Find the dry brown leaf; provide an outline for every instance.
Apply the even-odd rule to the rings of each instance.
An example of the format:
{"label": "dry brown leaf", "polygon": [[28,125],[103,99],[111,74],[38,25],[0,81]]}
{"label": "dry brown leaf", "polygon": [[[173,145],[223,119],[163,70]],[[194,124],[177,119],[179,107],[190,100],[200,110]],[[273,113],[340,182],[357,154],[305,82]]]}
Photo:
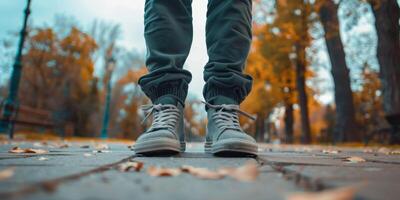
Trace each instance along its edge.
{"label": "dry brown leaf", "polygon": [[218,170],[219,173],[223,175],[230,176],[235,179],[239,181],[248,182],[255,181],[257,178],[259,174],[259,170],[257,164],[253,162],[247,162],[246,164],[238,168],[222,168]]}
{"label": "dry brown leaf", "polygon": [[182,171],[190,174],[199,178],[204,179],[220,179],[224,177],[224,175],[218,172],[212,171],[205,168],[199,168],[187,165],[185,165],[181,167],[181,169]]}
{"label": "dry brown leaf", "polygon": [[48,151],[46,150],[38,149],[34,149],[30,148],[24,149],[17,147],[13,147],[10,151],[9,149],[9,153],[28,153],[43,154],[48,153]]}
{"label": "dry brown leaf", "polygon": [[96,150],[105,150],[109,149],[109,148],[107,144],[99,143],[100,144],[95,144],[95,146],[94,146]]}
{"label": "dry brown leaf", "polygon": [[35,147],[42,147],[50,145],[45,141],[40,141],[42,142],[34,142],[33,145]]}
{"label": "dry brown leaf", "polygon": [[374,153],[374,150],[369,148],[365,149],[362,151],[365,153]]}
{"label": "dry brown leaf", "polygon": [[400,150],[392,150],[394,151],[390,151],[389,154],[390,155],[400,155]]}
{"label": "dry brown leaf", "polygon": [[17,147],[13,147],[10,151],[9,149],[9,153],[25,153],[25,150],[21,148]]}
{"label": "dry brown leaf", "polygon": [[48,151],[46,150],[39,149],[35,149],[27,148],[29,149],[25,149],[25,153],[29,153],[42,154],[48,153]]}
{"label": "dry brown leaf", "polygon": [[147,173],[151,176],[161,177],[168,176],[176,176],[180,174],[181,172],[181,170],[176,168],[165,168],[159,167],[151,166],[147,169]]}
{"label": "dry brown leaf", "polygon": [[314,192],[298,193],[290,195],[287,199],[288,200],[352,200],[354,197],[356,190],[356,188],[352,187],[342,187],[344,188],[339,188],[335,189],[327,190],[320,192]]}
{"label": "dry brown leaf", "polygon": [[388,155],[390,154],[390,149],[389,149],[385,147],[382,147],[378,149],[378,153],[380,153]]}
{"label": "dry brown leaf", "polygon": [[38,159],[39,161],[43,161],[50,160],[46,157],[39,157]]}
{"label": "dry brown leaf", "polygon": [[0,181],[7,179],[13,176],[14,174],[15,169],[14,167],[10,167],[5,169],[4,169],[0,171]]}
{"label": "dry brown leaf", "polygon": [[134,171],[139,172],[142,168],[144,164],[143,162],[137,162],[139,161],[131,162],[133,161],[130,161],[122,163],[117,166],[117,169],[122,172]]}
{"label": "dry brown leaf", "polygon": [[322,153],[327,154],[337,154],[341,151],[337,150],[324,149],[323,151],[322,149]]}
{"label": "dry brown leaf", "polygon": [[364,158],[355,156],[351,156],[353,157],[348,157],[344,159],[346,161],[350,163],[354,163],[365,162],[366,160]]}
{"label": "dry brown leaf", "polygon": [[63,143],[61,144],[57,144],[56,147],[59,148],[68,148],[69,146],[69,144]]}
{"label": "dry brown leaf", "polygon": [[35,147],[43,147],[44,145],[40,142],[34,142],[33,145]]}
{"label": "dry brown leaf", "polygon": [[[4,140],[3,142],[1,136],[3,135],[0,135],[0,145],[6,145],[10,143],[11,142]],[[8,137],[8,136],[7,135],[7,137]]]}

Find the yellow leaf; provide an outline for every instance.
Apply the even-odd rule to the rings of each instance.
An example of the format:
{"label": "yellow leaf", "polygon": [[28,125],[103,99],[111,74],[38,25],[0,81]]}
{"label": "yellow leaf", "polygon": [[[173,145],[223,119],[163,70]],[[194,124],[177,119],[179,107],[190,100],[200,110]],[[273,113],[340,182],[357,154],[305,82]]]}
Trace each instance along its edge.
{"label": "yellow leaf", "polygon": [[206,169],[207,168],[198,168],[191,166],[185,165],[181,167],[181,170],[199,178],[204,179],[220,179],[224,177],[224,175],[220,173]]}
{"label": "yellow leaf", "polygon": [[164,168],[160,167],[150,166],[147,171],[147,173],[151,176],[159,177],[172,176],[176,176],[180,174],[181,172],[181,170],[176,168]]}
{"label": "yellow leaf", "polygon": [[144,164],[143,162],[139,162],[137,161],[133,162],[131,161],[127,161],[129,162],[122,163],[117,166],[117,169],[122,172],[134,171],[139,172],[142,168]]}
{"label": "yellow leaf", "polygon": [[352,163],[366,162],[364,161],[367,161],[363,158],[355,156],[351,157],[345,158],[345,161]]}
{"label": "yellow leaf", "polygon": [[0,181],[3,180],[7,179],[13,176],[14,174],[15,168],[11,167],[4,169],[0,171]]}
{"label": "yellow leaf", "polygon": [[356,188],[352,187],[342,187],[344,188],[333,189],[319,192],[315,192],[299,193],[290,195],[287,199],[288,200],[352,200],[354,197],[356,190]]}
{"label": "yellow leaf", "polygon": [[222,168],[218,170],[219,173],[224,175],[229,176],[239,181],[248,182],[255,181],[257,178],[259,174],[259,172],[257,164],[253,162],[249,162],[245,164],[245,165],[238,168]]}

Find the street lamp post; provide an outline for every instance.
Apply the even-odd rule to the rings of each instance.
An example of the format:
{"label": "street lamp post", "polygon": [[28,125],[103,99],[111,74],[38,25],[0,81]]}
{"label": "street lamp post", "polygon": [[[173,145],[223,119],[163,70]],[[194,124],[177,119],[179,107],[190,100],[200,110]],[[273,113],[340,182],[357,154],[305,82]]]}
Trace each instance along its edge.
{"label": "street lamp post", "polygon": [[11,120],[12,115],[15,111],[18,106],[18,93],[19,85],[21,77],[22,69],[22,52],[26,36],[27,30],[26,32],[28,18],[30,14],[30,10],[31,0],[27,0],[27,4],[26,8],[24,12],[24,18],[22,30],[21,29],[17,52],[10,80],[9,93],[7,98],[4,103],[3,115],[3,119],[0,123],[0,132],[4,132],[9,131],[9,138],[12,139],[13,137],[13,123]]}
{"label": "street lamp post", "polygon": [[101,138],[105,139],[108,138],[108,131],[109,119],[110,105],[112,88],[111,85],[112,74],[115,66],[115,59],[111,57],[112,58],[107,59],[107,67],[106,82],[107,80],[106,87],[106,92],[105,107],[104,111],[102,129],[101,134]]}

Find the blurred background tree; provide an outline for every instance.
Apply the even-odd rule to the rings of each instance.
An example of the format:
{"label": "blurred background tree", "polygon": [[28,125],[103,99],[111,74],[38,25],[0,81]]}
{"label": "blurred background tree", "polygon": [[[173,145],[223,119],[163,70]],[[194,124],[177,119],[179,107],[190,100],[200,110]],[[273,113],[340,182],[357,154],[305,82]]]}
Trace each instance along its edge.
{"label": "blurred background tree", "polygon": [[[253,43],[247,64],[246,70],[254,79],[252,91],[240,107],[258,117],[254,122],[241,117],[242,127],[259,141],[273,142],[300,143],[371,142],[369,141],[399,143],[400,105],[400,81],[399,0],[256,0],[253,7]],[[30,22],[28,28],[28,36],[23,55],[24,66],[19,95],[20,104],[52,112],[58,134],[96,137],[100,136],[101,124],[105,110],[107,92],[110,92],[108,136],[113,137],[135,139],[149,124],[141,124],[144,114],[140,109],[141,105],[150,103],[137,84],[139,77],[146,73],[143,53],[133,49],[127,49],[121,42],[124,35],[120,24],[97,19],[83,26],[75,18],[57,15],[53,24],[37,26]],[[186,135],[192,140],[201,141],[205,131],[206,122],[204,110],[199,98],[189,94],[185,108]],[[0,71],[2,75],[10,72],[16,45],[17,33],[11,32],[0,41]],[[3,75],[0,80],[0,101],[7,95],[7,82]],[[17,126],[17,130],[41,131],[41,129]],[[111,58],[116,61],[114,67],[110,68],[109,62]],[[332,95],[333,99],[327,100],[326,96]]]}

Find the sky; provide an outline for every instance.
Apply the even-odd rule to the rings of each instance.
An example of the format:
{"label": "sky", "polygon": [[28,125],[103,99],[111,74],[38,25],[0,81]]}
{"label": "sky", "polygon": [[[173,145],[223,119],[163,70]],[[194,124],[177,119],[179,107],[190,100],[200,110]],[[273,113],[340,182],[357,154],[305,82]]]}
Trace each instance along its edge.
{"label": "sky", "polygon": [[[83,27],[87,27],[96,19],[121,25],[122,32],[122,37],[119,44],[131,50],[135,50],[141,53],[144,58],[146,49],[143,34],[144,27],[143,23],[144,7],[145,0],[41,0],[32,0],[30,22],[36,26],[49,25],[53,24],[56,15],[62,15],[68,17],[72,17]],[[203,77],[203,68],[208,59],[206,51],[205,38],[205,26],[206,18],[207,0],[194,0],[192,5],[193,9],[193,25],[194,31],[192,47],[188,58],[184,67],[192,72],[193,78],[189,86],[189,96],[198,98],[202,98],[202,89],[204,84]],[[21,29],[24,9],[26,4],[26,0],[0,0],[0,39],[5,38],[10,31],[16,32]],[[333,101],[333,92],[332,79],[329,71],[330,65],[325,49],[320,49],[319,55],[329,66],[327,70],[322,70],[318,72],[319,78],[325,83],[322,88],[322,93],[319,98],[323,103],[329,103]],[[371,30],[371,23],[369,22],[355,30]],[[324,46],[324,39],[315,42],[320,43]],[[342,38],[346,41],[346,35]]]}
{"label": "sky", "polygon": [[[129,49],[135,50],[145,55],[145,42],[143,36],[144,24],[143,26],[144,4],[145,0],[116,0],[112,1],[106,0],[32,0],[30,21],[35,25],[51,25],[54,21],[55,16],[61,14],[65,16],[75,18],[81,26],[87,26],[96,19],[98,19],[113,23],[120,24],[122,31],[122,37],[119,43],[123,46]],[[204,84],[203,77],[203,67],[206,63],[208,59],[206,51],[205,38],[205,29],[207,0],[195,0],[192,5],[193,7],[193,24],[194,32],[192,48],[184,67],[192,72],[193,78],[189,88],[190,95],[198,98],[202,98],[202,89]],[[26,4],[26,0],[0,0],[0,38],[4,38],[11,31],[18,31],[22,28],[23,11]]]}

